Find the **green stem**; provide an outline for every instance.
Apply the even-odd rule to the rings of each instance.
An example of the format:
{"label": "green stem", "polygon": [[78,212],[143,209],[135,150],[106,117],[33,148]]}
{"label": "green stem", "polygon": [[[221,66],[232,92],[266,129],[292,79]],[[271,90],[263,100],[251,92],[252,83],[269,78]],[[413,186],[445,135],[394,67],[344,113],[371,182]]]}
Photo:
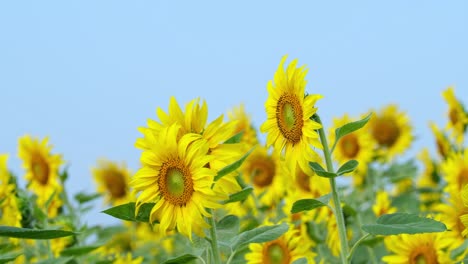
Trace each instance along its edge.
{"label": "green stem", "polygon": [[[336,182],[335,178],[330,178],[330,183],[332,191],[332,195],[335,209],[335,215],[337,223],[339,235],[341,249],[340,254],[342,263],[347,263],[348,247],[347,235],[346,230],[343,213],[342,211],[341,204],[339,196],[337,189]],[[318,131],[323,148],[323,152],[324,154],[328,172],[334,172],[333,165],[331,158],[331,154],[329,148],[326,136],[324,130],[323,125],[318,115],[315,115],[313,118],[323,126]]]}
{"label": "green stem", "polygon": [[361,242],[365,240],[366,239],[372,235],[368,234],[365,234],[367,235],[362,236],[353,246],[350,250],[350,251],[347,257],[348,262],[351,261],[352,257],[352,256],[354,253],[354,252]]}
{"label": "green stem", "polygon": [[214,261],[215,264],[221,264],[221,259],[219,250],[218,246],[216,228],[216,224],[215,222],[213,213],[211,209],[209,208],[207,208],[208,213],[212,214],[211,215],[208,219],[210,226],[211,226],[210,229],[211,240],[210,241],[212,249]]}

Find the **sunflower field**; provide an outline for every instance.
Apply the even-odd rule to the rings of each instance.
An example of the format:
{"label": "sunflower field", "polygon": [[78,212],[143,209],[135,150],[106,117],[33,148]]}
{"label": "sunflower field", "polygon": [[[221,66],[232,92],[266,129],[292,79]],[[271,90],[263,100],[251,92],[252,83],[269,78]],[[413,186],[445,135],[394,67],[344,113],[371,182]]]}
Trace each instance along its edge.
{"label": "sunflower field", "polygon": [[[220,114],[212,121],[208,120],[208,104],[198,97],[181,105],[174,96],[170,98],[168,110],[157,108],[155,119],[148,119],[146,126],[137,128],[142,137],[135,139],[135,147],[141,151],[140,166],[135,172],[128,169],[123,161],[98,160],[92,171],[97,189],[71,194],[64,186],[70,176],[62,154],[55,153],[49,139],[25,135],[18,140],[18,154],[0,154],[0,263],[195,263],[204,264],[265,263],[269,264],[340,263],[464,263],[468,255],[468,151],[463,143],[468,123],[468,113],[452,86],[443,91],[441,99],[447,102],[446,124],[430,123],[437,153],[430,153],[428,149],[421,149],[416,157],[401,159],[415,138],[410,117],[396,105],[387,105],[356,116],[345,115],[333,119],[332,127],[325,128],[320,117],[322,110],[315,105],[323,97],[308,89],[306,80],[308,69],[296,59],[288,62],[284,55],[264,92],[259,88],[258,94],[263,97],[267,119],[258,127],[254,127],[247,110],[241,105],[226,115]],[[99,197],[106,201],[102,213],[121,223],[116,225],[89,225],[82,219],[93,208],[102,208]],[[7,160],[17,156],[21,160],[24,171],[10,171]],[[17,181],[21,178],[27,183],[23,189]]]}

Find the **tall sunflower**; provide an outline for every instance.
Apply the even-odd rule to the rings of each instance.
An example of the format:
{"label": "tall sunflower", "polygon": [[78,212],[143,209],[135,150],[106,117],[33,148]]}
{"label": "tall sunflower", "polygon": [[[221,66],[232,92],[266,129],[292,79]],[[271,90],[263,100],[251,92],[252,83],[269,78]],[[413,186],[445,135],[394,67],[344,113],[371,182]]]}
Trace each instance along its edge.
{"label": "tall sunflower", "polygon": [[406,234],[389,236],[385,237],[384,243],[386,247],[392,254],[390,255],[384,256],[382,260],[387,263],[394,264],[400,264],[404,263],[413,264],[425,263],[436,264],[436,263],[440,264],[451,263],[448,252],[445,249],[450,246],[452,239],[448,238],[442,233],[425,233],[423,234],[418,234],[410,235]]}
{"label": "tall sunflower", "polygon": [[[153,142],[157,140],[157,136],[161,130],[173,124],[179,124],[180,128],[177,137],[179,140],[183,135],[191,133],[195,134],[207,141],[208,147],[208,153],[214,157],[209,163],[209,167],[217,171],[234,162],[246,153],[242,143],[232,144],[223,144],[236,134],[236,130],[237,120],[225,122],[223,114],[208,124],[208,106],[204,100],[200,105],[200,99],[195,99],[186,104],[184,112],[174,97],[170,97],[169,110],[166,114],[161,108],[157,108],[157,114],[160,122],[149,119],[147,123],[148,127],[140,127],[139,130],[145,137],[137,139],[136,147],[145,150],[150,149]],[[240,191],[241,189],[234,177],[235,173],[225,176],[218,181],[214,188],[217,192],[230,194]]]}
{"label": "tall sunflower", "polygon": [[[359,162],[357,169],[352,173],[353,181],[356,186],[359,186],[363,184],[367,171],[368,164],[372,161],[374,144],[373,139],[365,130],[359,130],[342,137],[336,146],[333,154],[337,162],[341,164],[353,159]],[[330,130],[329,135],[331,145],[335,140],[335,130],[340,127],[353,121],[348,115],[345,115],[341,118],[335,118],[333,121],[333,126]]]}
{"label": "tall sunflower", "polygon": [[448,158],[441,163],[441,171],[443,176],[448,183],[446,189],[451,195],[458,194],[462,189],[468,182],[468,149],[466,149],[462,152],[452,152],[448,157]]}
{"label": "tall sunflower", "polygon": [[41,140],[27,135],[19,138],[19,156],[23,162],[23,167],[26,171],[25,177],[28,183],[28,189],[30,190],[38,196],[38,203],[42,208],[53,194],[55,195],[47,210],[50,217],[56,216],[58,209],[62,204],[62,202],[59,198],[59,195],[62,190],[59,180],[59,168],[64,162],[60,154],[51,154],[52,146],[48,144],[48,137]]}
{"label": "tall sunflower", "polygon": [[268,147],[273,145],[276,151],[284,154],[294,172],[298,165],[302,170],[307,172],[311,171],[308,164],[310,160],[315,160],[317,155],[311,147],[322,148],[316,130],[322,127],[320,124],[310,119],[317,111],[314,104],[323,96],[319,95],[305,95],[305,90],[306,82],[305,78],[307,71],[304,66],[297,68],[297,60],[293,60],[285,71],[284,66],[287,56],[284,56],[281,61],[277,70],[274,76],[274,81],[269,81],[267,87],[269,96],[265,104],[267,119],[260,127],[261,133],[268,133],[266,143]]}
{"label": "tall sunflower", "polygon": [[388,105],[371,117],[368,127],[370,133],[377,144],[376,147],[377,152],[386,160],[391,159],[397,155],[405,152],[409,148],[412,141],[413,140],[412,129],[408,116],[403,112],[399,111],[397,105]]}
{"label": "tall sunflower", "polygon": [[287,232],[277,239],[266,243],[253,243],[249,245],[250,252],[245,255],[245,259],[248,264],[261,264],[265,263],[270,264],[289,264],[300,258],[306,258],[308,263],[315,263],[314,258],[316,254],[311,250],[312,245],[309,240],[304,238],[301,234],[300,230],[295,229],[291,224]]}
{"label": "tall sunflower", "polygon": [[204,236],[203,229],[209,227],[203,218],[210,216],[206,209],[220,207],[219,201],[227,197],[217,194],[211,189],[216,171],[206,165],[215,157],[207,154],[209,146],[205,140],[199,138],[197,134],[190,133],[183,135],[179,140],[180,125],[174,124],[161,130],[158,135],[158,140],[151,142],[151,148],[143,152],[141,158],[142,167],[137,171],[129,185],[140,193],[136,202],[137,212],[143,203],[155,202],[150,214],[150,222],[159,221],[160,232],[164,233],[169,230],[176,229],[181,233],[191,238],[192,230],[199,236]]}
{"label": "tall sunflower", "polygon": [[462,102],[458,100],[455,96],[454,89],[453,87],[448,87],[442,94],[449,107],[448,113],[447,113],[449,121],[447,124],[447,129],[450,129],[455,137],[457,142],[460,143],[463,141],[464,136],[468,123],[468,114],[464,108]]}
{"label": "tall sunflower", "polygon": [[98,186],[97,189],[98,192],[105,195],[106,203],[113,205],[118,205],[129,202],[131,198],[130,191],[128,184],[130,180],[130,172],[124,163],[120,164],[111,161],[105,160],[99,160],[96,167],[92,168],[92,172],[95,180]]}

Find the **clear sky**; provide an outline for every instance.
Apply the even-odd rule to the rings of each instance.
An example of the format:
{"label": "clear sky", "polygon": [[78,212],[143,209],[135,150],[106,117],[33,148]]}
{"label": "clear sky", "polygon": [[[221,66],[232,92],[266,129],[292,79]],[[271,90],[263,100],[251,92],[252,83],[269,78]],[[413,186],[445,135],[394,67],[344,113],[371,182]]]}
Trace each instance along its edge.
{"label": "clear sky", "polygon": [[[19,175],[23,174],[17,155],[17,138],[27,133],[41,137],[49,136],[55,152],[62,153],[71,166],[68,188],[74,191],[95,189],[89,171],[99,157],[126,162],[134,171],[138,168],[140,151],[134,148],[135,139],[140,136],[136,127],[146,125],[146,118],[156,119],[155,109],[159,106],[166,110],[171,94],[183,104],[197,96],[207,100],[211,119],[243,102],[257,127],[265,120],[264,103],[267,97],[266,84],[272,77],[283,55],[288,54],[290,59],[297,58],[309,68],[307,92],[325,95],[318,105],[324,124],[330,124],[330,118],[345,113],[357,115],[388,103],[398,103],[411,117],[417,138],[412,153],[424,146],[433,146],[432,137],[426,122],[433,120],[443,127],[447,108],[441,97],[441,91],[450,85],[455,85],[457,96],[468,103],[468,1],[462,1],[185,1],[54,1],[1,1],[0,7],[0,153],[10,153],[9,167]],[[90,216],[91,222],[107,222],[109,216]]]}

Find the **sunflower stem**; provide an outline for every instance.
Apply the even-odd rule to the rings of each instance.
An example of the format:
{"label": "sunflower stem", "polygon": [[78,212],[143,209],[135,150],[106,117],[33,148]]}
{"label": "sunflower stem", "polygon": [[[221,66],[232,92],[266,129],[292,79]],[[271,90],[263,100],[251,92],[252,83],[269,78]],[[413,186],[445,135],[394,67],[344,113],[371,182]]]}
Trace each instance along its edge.
{"label": "sunflower stem", "polygon": [[[330,183],[332,191],[332,195],[335,209],[335,215],[337,223],[341,249],[340,254],[341,259],[342,263],[347,263],[348,249],[348,243],[346,229],[340,200],[339,195],[337,189],[336,182],[335,178],[330,178]],[[328,172],[334,172],[333,164],[331,158],[331,152],[330,152],[326,136],[324,130],[323,125],[319,117],[316,113],[313,118],[322,125],[322,127],[318,131],[321,143],[323,147],[323,151],[327,167]]]}
{"label": "sunflower stem", "polygon": [[209,208],[207,208],[208,213],[212,214],[211,215],[211,217],[208,217],[208,220],[211,227],[210,228],[210,234],[211,238],[210,242],[211,244],[214,261],[215,264],[221,264],[221,259],[219,250],[218,246],[216,228],[216,224],[215,222],[213,213],[211,209]]}

